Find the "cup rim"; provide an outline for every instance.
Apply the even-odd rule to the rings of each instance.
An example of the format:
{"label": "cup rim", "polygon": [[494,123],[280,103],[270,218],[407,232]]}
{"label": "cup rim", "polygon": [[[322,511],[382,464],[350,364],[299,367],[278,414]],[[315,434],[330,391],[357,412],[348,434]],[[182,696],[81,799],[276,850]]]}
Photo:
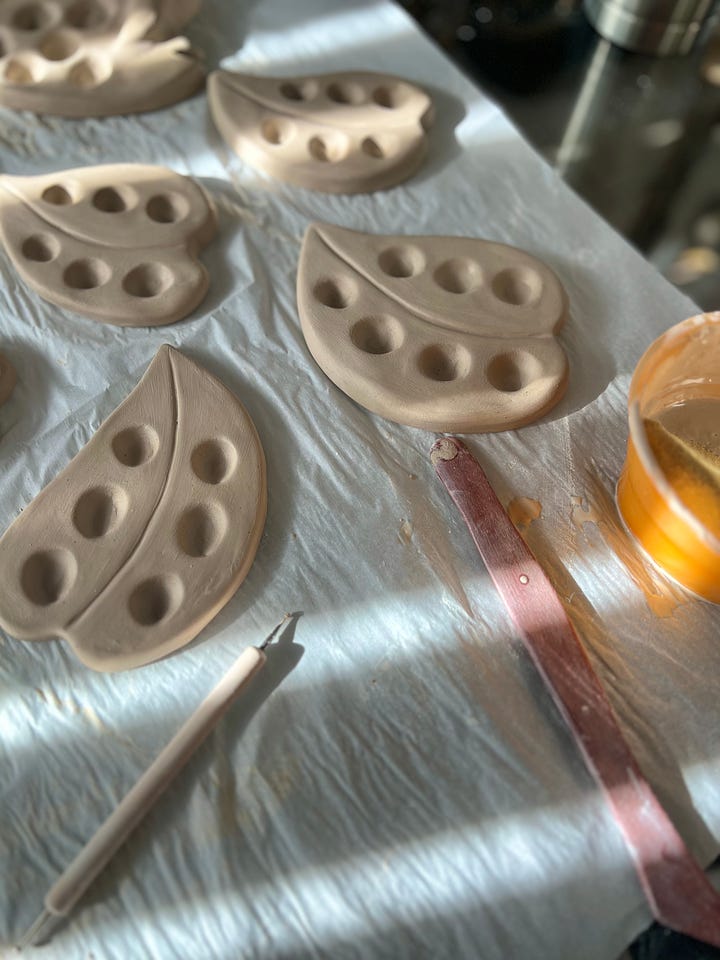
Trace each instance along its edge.
{"label": "cup rim", "polygon": [[643,467],[659,492],[671,508],[702,542],[720,557],[720,538],[710,531],[679,497],[666,477],[652,452],[640,411],[640,403],[635,394],[639,388],[638,380],[642,378],[648,365],[663,348],[673,341],[684,336],[694,327],[700,327],[708,324],[717,325],[720,331],[720,311],[695,315],[672,326],[651,343],[642,355],[636,366],[630,384],[628,410],[629,434]]}

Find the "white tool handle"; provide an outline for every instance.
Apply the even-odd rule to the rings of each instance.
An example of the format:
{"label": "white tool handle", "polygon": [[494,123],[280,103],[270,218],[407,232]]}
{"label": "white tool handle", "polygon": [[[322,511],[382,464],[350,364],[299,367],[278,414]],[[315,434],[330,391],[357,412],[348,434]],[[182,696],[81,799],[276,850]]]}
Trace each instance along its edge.
{"label": "white tool handle", "polygon": [[221,680],[178,731],[91,839],[53,885],[45,897],[45,909],[49,914],[66,915],[185,763],[196,748],[213,728],[223,713],[243,687],[266,662],[266,657],[262,650],[250,646],[238,658]]}

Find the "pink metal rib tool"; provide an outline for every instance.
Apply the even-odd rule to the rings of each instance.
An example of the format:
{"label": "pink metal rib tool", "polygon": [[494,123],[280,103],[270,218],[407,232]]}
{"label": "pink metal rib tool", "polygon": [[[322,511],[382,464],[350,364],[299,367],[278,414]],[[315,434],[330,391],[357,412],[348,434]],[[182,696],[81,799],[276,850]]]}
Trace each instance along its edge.
{"label": "pink metal rib tool", "polygon": [[603,688],[553,586],[512,523],[476,459],[459,439],[449,436],[436,441],[430,455],[436,471],[459,510],[496,587],[519,632],[525,646],[582,753],[587,766],[602,789],[623,834],[653,916],[666,927],[720,948],[720,895],[714,889],[668,817],[643,774],[622,733]]}

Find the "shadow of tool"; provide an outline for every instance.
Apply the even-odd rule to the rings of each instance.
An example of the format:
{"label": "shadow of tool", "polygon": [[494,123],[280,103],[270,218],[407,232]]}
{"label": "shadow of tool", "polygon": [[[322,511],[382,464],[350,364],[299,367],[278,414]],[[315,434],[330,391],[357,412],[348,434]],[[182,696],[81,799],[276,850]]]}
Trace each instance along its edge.
{"label": "shadow of tool", "polygon": [[294,638],[298,620],[302,615],[301,611],[290,614],[287,623],[279,632],[277,638],[265,648],[266,662],[263,668],[244,692],[241,700],[236,704],[231,705],[224,721],[228,726],[228,733],[233,740],[240,736],[257,711],[272,693],[295,668],[304,654],[304,647],[294,642]]}

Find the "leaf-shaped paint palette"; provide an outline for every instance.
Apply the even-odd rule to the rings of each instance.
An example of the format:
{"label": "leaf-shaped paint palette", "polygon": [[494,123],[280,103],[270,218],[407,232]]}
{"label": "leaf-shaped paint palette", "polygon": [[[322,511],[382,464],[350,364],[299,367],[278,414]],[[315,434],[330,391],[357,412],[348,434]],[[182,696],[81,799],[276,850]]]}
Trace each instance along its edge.
{"label": "leaf-shaped paint palette", "polygon": [[216,215],[208,196],[196,182],[162,167],[126,164],[87,167],[34,177],[0,176],[0,234],[18,274],[45,299],[55,304],[100,321],[129,326],[150,326],[175,322],[190,313],[202,300],[208,288],[208,274],[197,258],[199,248],[209,242],[216,230]]}
{"label": "leaf-shaped paint palette", "polygon": [[211,74],[208,81],[208,100],[213,120],[226,142],[244,161],[276,178],[301,186],[329,193],[354,193],[369,192],[393,186],[409,178],[421,163],[426,150],[426,130],[432,119],[432,104],[428,95],[412,84],[395,76],[365,72],[352,72],[310,76],[277,78],[253,76],[220,70]]}
{"label": "leaf-shaped paint palette", "polygon": [[14,109],[71,117],[94,117],[154,110],[178,102],[196,92],[203,85],[204,71],[188,40],[174,35],[198,10],[199,0],[56,0],[3,0],[0,10],[0,105]]}
{"label": "leaf-shaped paint palette", "polygon": [[219,381],[173,348],[162,346],[137,387],[62,472],[44,488],[0,539],[0,625],[19,639],[39,639],[55,635],[66,638],[82,661],[97,670],[115,670],[138,666],[161,657],[191,640],[228,600],[247,575],[261,537],[266,511],[265,459],[255,428],[243,406]]}
{"label": "leaf-shaped paint palette", "polygon": [[567,314],[567,296],[556,275],[540,260],[512,246],[475,239],[452,237],[376,236],[318,223],[307,228],[300,256],[297,297],[302,329],[311,354],[331,380],[358,403],[391,420],[429,430],[461,432],[481,432],[511,429],[538,418],[559,400],[567,383],[567,359],[555,336]]}

